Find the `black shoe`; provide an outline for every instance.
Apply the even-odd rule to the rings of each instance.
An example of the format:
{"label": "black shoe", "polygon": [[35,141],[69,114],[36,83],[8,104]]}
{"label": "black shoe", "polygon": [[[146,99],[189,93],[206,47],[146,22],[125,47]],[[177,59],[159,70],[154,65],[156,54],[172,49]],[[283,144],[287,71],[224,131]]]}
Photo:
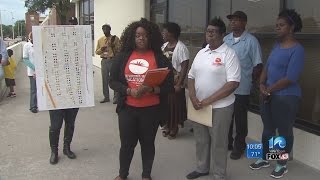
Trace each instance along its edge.
{"label": "black shoe", "polygon": [[53,165],[58,163],[58,153],[56,152],[51,152],[50,160],[50,164],[52,164]]}
{"label": "black shoe", "polygon": [[228,144],[228,151],[232,151],[233,149],[233,145],[232,144]]}
{"label": "black shoe", "polygon": [[236,160],[240,159],[243,153],[243,151],[235,151],[233,150],[230,155],[230,158],[234,160]]}
{"label": "black shoe", "polygon": [[205,173],[200,173],[196,171],[194,171],[190,173],[185,177],[188,179],[194,179],[198,178],[202,176],[206,176],[209,175],[209,172]]}
{"label": "black shoe", "polygon": [[76,159],[76,155],[70,150],[70,146],[68,147],[64,147],[63,152],[64,156],[65,155],[70,159]]}
{"label": "black shoe", "polygon": [[51,150],[50,163],[51,164],[57,164],[58,162],[58,146],[59,140],[60,130],[51,130],[50,128],[49,133],[49,138]]}
{"label": "black shoe", "polygon": [[106,98],[101,101],[99,102],[102,103],[110,102],[110,99]]}
{"label": "black shoe", "polygon": [[286,166],[282,166],[278,164],[277,164],[275,169],[273,171],[270,176],[277,179],[281,178],[285,175],[284,174],[288,173],[288,170]]}
{"label": "black shoe", "polygon": [[66,124],[64,130],[64,141],[63,154],[67,156],[70,159],[75,159],[76,157],[76,156],[70,149],[70,144],[71,144],[74,132],[74,126],[70,126],[69,124]]}
{"label": "black shoe", "polygon": [[33,113],[38,113],[38,109],[37,108],[33,108],[29,110]]}
{"label": "black shoe", "polygon": [[262,168],[265,168],[270,166],[270,163],[267,161],[262,159],[258,159],[257,161],[249,165],[249,167],[253,170],[258,170]]}

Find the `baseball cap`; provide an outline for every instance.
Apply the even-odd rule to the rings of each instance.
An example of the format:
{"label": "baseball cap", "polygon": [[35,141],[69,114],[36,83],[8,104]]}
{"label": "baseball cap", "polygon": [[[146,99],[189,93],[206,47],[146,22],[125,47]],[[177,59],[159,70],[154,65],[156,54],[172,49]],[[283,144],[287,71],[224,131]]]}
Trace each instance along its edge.
{"label": "baseball cap", "polygon": [[247,16],[244,12],[240,11],[235,11],[233,14],[227,15],[227,17],[229,20],[233,18],[233,17],[237,17],[241,19],[242,20],[247,21]]}

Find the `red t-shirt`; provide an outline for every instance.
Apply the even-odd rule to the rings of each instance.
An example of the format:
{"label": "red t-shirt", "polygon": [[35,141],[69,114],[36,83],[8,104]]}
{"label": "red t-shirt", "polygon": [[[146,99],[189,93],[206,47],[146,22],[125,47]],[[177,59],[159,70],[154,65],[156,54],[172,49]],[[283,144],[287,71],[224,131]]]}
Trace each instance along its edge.
{"label": "red t-shirt", "polygon": [[[157,67],[154,54],[151,50],[143,54],[133,51],[126,65],[125,72],[125,76],[128,83],[128,87],[132,89],[137,89],[143,82],[147,71],[152,69],[156,69]],[[139,98],[135,98],[131,96],[127,96],[126,104],[127,104],[134,107],[145,107],[157,105],[161,102],[158,95],[151,93],[146,93],[145,95]]]}

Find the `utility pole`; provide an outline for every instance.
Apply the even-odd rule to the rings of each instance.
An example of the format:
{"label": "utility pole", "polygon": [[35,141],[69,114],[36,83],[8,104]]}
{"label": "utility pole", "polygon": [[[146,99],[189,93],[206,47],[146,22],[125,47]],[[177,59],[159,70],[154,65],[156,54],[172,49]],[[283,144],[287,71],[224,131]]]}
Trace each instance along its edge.
{"label": "utility pole", "polygon": [[23,30],[23,24],[24,23],[20,22],[20,35],[23,36],[23,32],[22,34]]}
{"label": "utility pole", "polygon": [[11,10],[12,21],[13,25],[12,26],[12,31],[13,35],[12,39],[14,40],[15,39],[14,28],[14,21],[13,12]]}
{"label": "utility pole", "polygon": [[1,37],[3,41],[3,35],[2,22],[1,13],[1,9],[0,11],[0,27],[1,31],[0,29],[1,33]]}
{"label": "utility pole", "polygon": [[19,22],[17,20],[17,29],[18,33],[17,31],[17,36],[21,36],[19,34],[20,31],[19,30]]}
{"label": "utility pole", "polygon": [[24,22],[20,21],[20,34],[22,38],[23,34],[23,32],[22,34],[23,30],[23,23]]}

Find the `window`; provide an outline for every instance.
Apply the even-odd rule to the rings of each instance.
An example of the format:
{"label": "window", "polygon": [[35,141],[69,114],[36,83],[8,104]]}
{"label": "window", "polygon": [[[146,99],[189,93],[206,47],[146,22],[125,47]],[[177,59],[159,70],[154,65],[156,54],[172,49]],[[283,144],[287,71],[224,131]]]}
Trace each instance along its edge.
{"label": "window", "polygon": [[279,0],[232,0],[231,8],[233,13],[234,11],[240,10],[246,13],[248,18],[247,27],[248,30],[253,33],[258,32],[274,32],[275,22],[280,9],[281,4]]}
{"label": "window", "polygon": [[297,0],[289,0],[291,1],[287,1],[287,8],[291,9],[295,9],[301,16],[303,22],[303,26],[302,33],[315,33],[320,34],[320,8],[319,10],[320,5],[320,1],[316,0],[303,0],[305,1]]}
{"label": "window", "polygon": [[205,38],[204,31],[207,23],[208,15],[208,0],[196,0],[198,1],[190,0],[170,0],[168,10],[169,8],[169,16],[168,18],[170,22],[174,22],[178,23],[181,27],[181,31],[182,31],[180,39],[188,46],[191,55],[190,59],[192,59],[201,48],[203,43],[205,42]]}
{"label": "window", "polygon": [[207,9],[207,0],[196,0],[198,1],[190,0],[170,0],[169,3],[169,21],[179,23],[180,27],[181,25],[182,32],[203,33],[206,25]]}
{"label": "window", "polygon": [[154,22],[160,26],[161,27],[166,21],[167,23],[167,6],[168,8],[167,1],[165,0],[152,0],[151,3],[151,18],[150,18],[152,22]]}
{"label": "window", "polygon": [[318,127],[319,132],[320,130],[320,69],[319,47],[320,41],[320,9],[318,8],[320,5],[320,1],[316,0],[307,0],[303,1],[295,0],[287,1],[287,8],[291,9],[295,9],[301,16],[303,24],[302,32],[298,34],[298,38],[300,43],[304,46],[305,50],[305,59],[304,70],[302,75],[300,79],[300,83],[302,90],[303,96],[301,100],[300,109],[298,116],[300,120],[300,124],[303,126],[307,126]]}
{"label": "window", "polygon": [[79,24],[84,25],[93,25],[94,23],[94,1],[92,0],[82,0],[84,1],[80,1],[79,5],[79,9],[80,15],[79,13],[80,19],[80,20]]}
{"label": "window", "polygon": [[[79,1],[79,24],[82,25],[91,25],[92,45],[93,43],[94,39],[94,0],[81,0],[83,1]],[[94,56],[94,47],[92,46],[92,53]]]}
{"label": "window", "polygon": [[231,14],[231,1],[229,0],[211,0],[210,3],[210,19],[211,19],[215,17],[221,17],[226,24],[227,25],[228,23],[228,19],[225,17],[229,14]]}

